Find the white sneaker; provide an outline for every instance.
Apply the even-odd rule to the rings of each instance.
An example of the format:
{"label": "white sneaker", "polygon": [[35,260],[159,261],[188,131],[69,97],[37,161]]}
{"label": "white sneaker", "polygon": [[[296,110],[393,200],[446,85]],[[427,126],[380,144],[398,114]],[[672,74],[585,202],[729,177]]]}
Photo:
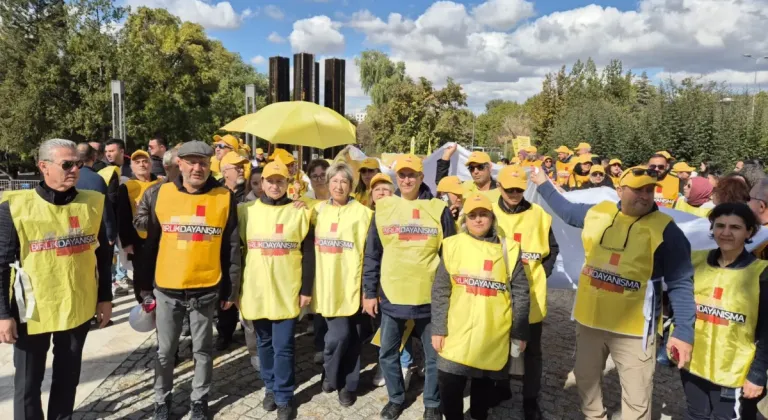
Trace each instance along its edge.
{"label": "white sneaker", "polygon": [[128,290],[127,290],[121,286],[118,282],[113,281],[112,284],[112,290],[113,296],[117,297],[118,296],[124,296],[128,295]]}
{"label": "white sneaker", "polygon": [[381,387],[385,385],[385,379],[380,365],[377,365],[377,368],[372,382],[375,387]]}
{"label": "white sneaker", "polygon": [[324,362],[324,356],[323,352],[316,352],[313,359],[313,362],[318,365],[322,365]]}
{"label": "white sneaker", "polygon": [[402,369],[402,373],[404,380],[404,391],[408,391],[409,387],[413,374],[413,370],[409,368],[400,368]]}

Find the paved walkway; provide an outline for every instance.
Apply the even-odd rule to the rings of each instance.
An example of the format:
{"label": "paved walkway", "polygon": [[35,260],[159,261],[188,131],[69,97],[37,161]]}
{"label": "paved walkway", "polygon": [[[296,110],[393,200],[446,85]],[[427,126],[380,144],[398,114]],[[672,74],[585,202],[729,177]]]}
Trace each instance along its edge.
{"label": "paved walkway", "polygon": [[[88,366],[98,366],[96,361],[84,363],[83,382],[78,390],[78,409],[75,419],[151,419],[153,375],[156,340],[154,335],[143,336],[121,330],[118,339],[112,338],[105,341],[100,334],[125,324],[118,325],[89,336],[90,345],[111,349],[117,342],[133,343],[134,353],[117,352],[116,357],[123,357],[122,364],[109,366],[117,369],[97,386],[92,386],[97,380],[84,380],[92,374]],[[545,363],[541,402],[545,419],[580,419],[578,398],[570,371],[573,365],[575,332],[570,316],[574,293],[569,291],[551,291],[549,302],[550,312],[545,324],[543,342]],[[322,394],[320,380],[321,367],[312,363],[313,353],[312,336],[306,332],[306,322],[302,322],[297,329],[297,389],[298,419],[378,419],[379,410],[387,403],[386,389],[363,385],[356,405],[349,408],[340,408],[335,394]],[[264,392],[263,383],[250,365],[248,354],[243,345],[215,355],[214,378],[210,407],[215,419],[275,419],[275,413],[267,413],[260,407]],[[676,369],[660,367],[656,373],[652,419],[682,418],[684,399]],[[181,355],[184,360],[177,368],[173,411],[175,418],[187,418],[189,409],[189,397],[193,366],[189,338],[181,343]],[[610,360],[604,383],[606,405],[613,418],[620,418],[620,385]],[[522,419],[519,381],[512,381],[515,397],[493,410],[491,419]],[[407,395],[408,408],[401,419],[420,419],[422,415],[421,391],[423,380],[415,378]],[[370,384],[375,364],[375,353],[368,347],[364,354],[363,384]],[[10,397],[3,393],[0,412],[6,412]],[[238,332],[235,337],[242,342],[242,335]],[[421,347],[416,346],[416,355]]]}

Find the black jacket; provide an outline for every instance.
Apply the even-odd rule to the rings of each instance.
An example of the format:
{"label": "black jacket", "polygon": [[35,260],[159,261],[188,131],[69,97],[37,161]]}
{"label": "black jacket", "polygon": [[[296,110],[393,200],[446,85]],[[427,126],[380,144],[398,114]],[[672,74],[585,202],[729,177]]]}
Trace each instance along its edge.
{"label": "black jacket", "polygon": [[[376,217],[374,213],[368,232],[365,248],[363,272],[363,287],[364,297],[369,299],[378,297],[381,272],[381,263],[383,255],[383,248],[376,225]],[[414,306],[408,305],[398,305],[390,302],[381,290],[381,311],[394,318],[407,319],[414,319],[429,318],[431,314],[430,304]],[[450,211],[446,206],[440,220],[444,239],[456,234],[456,225]],[[420,185],[418,200],[428,200],[434,198],[427,184]],[[399,189],[395,194],[400,195]]]}
{"label": "black jacket", "polygon": [[111,197],[108,192],[108,188],[104,181],[104,179],[91,168],[84,165],[80,171],[80,175],[76,187],[80,190],[88,190],[100,192],[105,195],[104,218],[108,240],[113,243],[116,241],[118,234],[118,228],[116,218],[114,211],[115,207]]}
{"label": "black jacket", "polygon": [[152,155],[150,156],[151,168],[151,174],[156,176],[160,176],[164,177],[166,174],[163,164],[162,158]]}
{"label": "black jacket", "polygon": [[[175,297],[181,297],[193,295],[202,295],[217,291],[221,300],[234,302],[239,297],[242,267],[240,241],[238,228],[237,205],[230,194],[229,215],[222,236],[221,248],[219,257],[221,266],[221,281],[217,287],[182,290],[159,288],[163,293]],[[162,229],[155,210],[159,192],[161,188],[147,190],[150,210],[146,228],[147,235],[142,252],[147,257],[145,263],[141,265],[140,273],[134,281],[136,287],[143,291],[152,291],[153,284],[156,288],[155,273],[157,264],[174,264],[174,261],[157,261]],[[214,178],[210,176],[201,190],[193,194],[206,194],[215,188],[222,188]],[[172,182],[179,192],[189,194],[184,187],[181,176]]]}
{"label": "black jacket", "polygon": [[[20,246],[18,234],[12,220],[9,202],[0,203],[0,319],[8,319],[12,317],[19,317],[15,303],[10,302],[11,269],[9,265],[20,258]],[[105,224],[102,217],[98,234],[99,247],[95,250],[98,279],[98,292],[97,296],[98,302],[111,302],[113,297],[111,287],[111,272],[113,248],[108,243]],[[76,187],[64,192],[58,192],[47,187],[43,181],[34,190],[40,197],[49,203],[56,205],[65,205],[71,203],[77,195]]]}

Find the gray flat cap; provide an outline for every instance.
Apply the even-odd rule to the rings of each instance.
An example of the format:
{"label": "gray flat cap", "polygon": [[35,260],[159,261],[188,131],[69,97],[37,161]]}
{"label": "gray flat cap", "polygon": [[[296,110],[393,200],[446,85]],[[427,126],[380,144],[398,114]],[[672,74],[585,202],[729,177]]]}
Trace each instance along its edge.
{"label": "gray flat cap", "polygon": [[214,152],[211,146],[204,142],[195,140],[193,141],[185,142],[179,149],[178,153],[178,157],[182,158],[188,156],[192,156],[213,157]]}

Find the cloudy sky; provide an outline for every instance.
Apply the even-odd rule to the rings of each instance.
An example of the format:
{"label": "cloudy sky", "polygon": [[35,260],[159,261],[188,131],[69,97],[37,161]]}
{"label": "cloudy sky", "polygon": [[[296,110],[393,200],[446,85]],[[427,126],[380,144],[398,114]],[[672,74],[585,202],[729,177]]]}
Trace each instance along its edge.
{"label": "cloudy sky", "polygon": [[470,107],[479,113],[486,101],[496,98],[522,101],[538,92],[544,75],[576,60],[592,57],[600,67],[615,57],[638,73],[645,70],[654,80],[695,76],[728,83],[738,89],[752,89],[756,70],[758,83],[768,89],[768,59],[757,62],[742,55],[749,52],[755,57],[768,55],[768,0],[495,0],[481,1],[379,0],[229,0],[122,0],[126,5],[162,7],[186,20],[204,25],[208,33],[263,72],[267,71],[268,57],[277,55],[288,56],[296,52],[312,52],[319,60],[334,57],[347,59],[347,113],[365,108],[369,101],[360,88],[354,57],[366,49],[379,49],[404,62],[411,77],[425,76],[440,85],[449,75],[461,83],[469,96]]}

